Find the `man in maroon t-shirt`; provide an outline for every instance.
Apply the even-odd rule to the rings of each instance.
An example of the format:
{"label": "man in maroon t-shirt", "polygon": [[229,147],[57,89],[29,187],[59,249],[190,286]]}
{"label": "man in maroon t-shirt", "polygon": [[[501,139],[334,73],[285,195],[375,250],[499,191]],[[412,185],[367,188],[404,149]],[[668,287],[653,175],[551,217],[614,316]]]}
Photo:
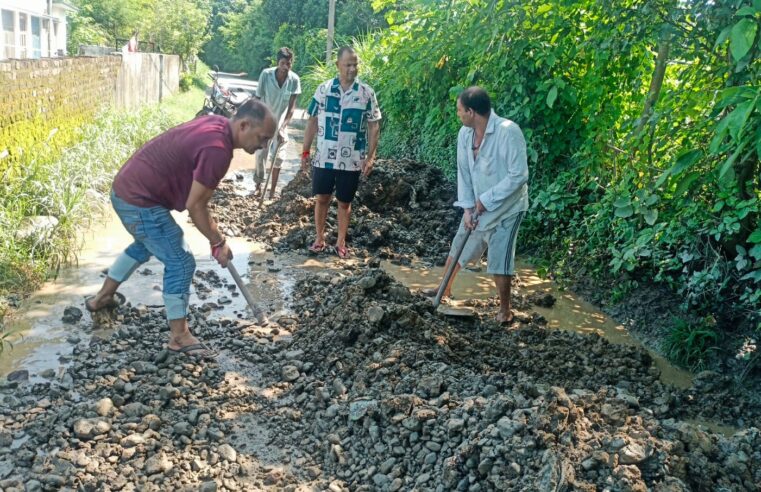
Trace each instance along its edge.
{"label": "man in maroon t-shirt", "polygon": [[190,284],[195,270],[195,260],[183,238],[183,231],[171,216],[170,210],[187,210],[192,221],[199,231],[209,239],[212,255],[224,268],[233,256],[208,208],[208,203],[215,189],[229,168],[234,149],[241,148],[252,154],[272,138],[276,130],[276,121],[267,106],[257,100],[249,100],[229,119],[214,115],[200,117],[171,129],[148,142],[132,156],[116,175],[112,189],[111,200],[115,210],[134,240],[109,269],[107,277],[99,293],[86,300],[85,306],[91,312],[115,305],[114,293],[138,266],[154,255],[165,265],[163,296],[170,328],[170,336],[167,348],[172,352],[209,355],[211,350],[190,333],[186,317],[189,301]]}

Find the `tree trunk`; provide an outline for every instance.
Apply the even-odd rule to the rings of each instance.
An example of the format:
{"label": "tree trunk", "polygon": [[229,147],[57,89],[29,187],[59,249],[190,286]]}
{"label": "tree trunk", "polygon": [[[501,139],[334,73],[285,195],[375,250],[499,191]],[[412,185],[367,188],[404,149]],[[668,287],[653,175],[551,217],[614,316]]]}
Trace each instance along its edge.
{"label": "tree trunk", "polygon": [[642,132],[647,122],[652,115],[656,103],[659,97],[665,75],[670,50],[671,40],[671,36],[668,28],[664,26],[659,40],[658,51],[654,70],[642,115],[639,120],[634,135],[639,136]]}

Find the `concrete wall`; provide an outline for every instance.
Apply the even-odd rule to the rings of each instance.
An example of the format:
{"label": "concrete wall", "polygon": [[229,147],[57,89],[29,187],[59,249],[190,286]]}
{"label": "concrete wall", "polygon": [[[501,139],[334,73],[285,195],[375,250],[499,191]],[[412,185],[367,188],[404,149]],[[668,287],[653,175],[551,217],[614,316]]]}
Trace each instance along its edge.
{"label": "concrete wall", "polygon": [[164,55],[145,53],[130,53],[125,56],[113,55],[109,56],[30,60],[10,60],[0,61],[0,131],[9,129],[14,122],[33,119],[47,114],[64,112],[73,116],[110,105],[120,109],[134,109],[144,104],[159,102],[159,98],[175,93],[179,87],[179,57],[175,55]]}
{"label": "concrete wall", "polygon": [[179,85],[179,70],[180,64],[178,56],[149,53],[126,53],[121,56],[122,60],[121,69],[116,79],[115,94],[117,107],[121,108],[134,109],[146,103],[156,102],[178,91]]}

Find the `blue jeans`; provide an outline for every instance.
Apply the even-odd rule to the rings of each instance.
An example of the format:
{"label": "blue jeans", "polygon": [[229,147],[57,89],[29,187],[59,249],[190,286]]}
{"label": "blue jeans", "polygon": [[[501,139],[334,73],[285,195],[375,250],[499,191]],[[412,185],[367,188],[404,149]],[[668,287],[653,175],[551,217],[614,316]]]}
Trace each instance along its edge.
{"label": "blue jeans", "polygon": [[132,205],[119,198],[112,191],[111,200],[113,207],[127,231],[133,236],[134,240],[119,257],[108,271],[108,276],[115,281],[121,283],[128,279],[137,268],[154,256],[164,264],[163,295],[168,320],[172,320],[185,318],[188,311],[190,287],[196,264],[194,257],[183,237],[183,231],[173,218],[169,210],[160,206],[145,208]]}

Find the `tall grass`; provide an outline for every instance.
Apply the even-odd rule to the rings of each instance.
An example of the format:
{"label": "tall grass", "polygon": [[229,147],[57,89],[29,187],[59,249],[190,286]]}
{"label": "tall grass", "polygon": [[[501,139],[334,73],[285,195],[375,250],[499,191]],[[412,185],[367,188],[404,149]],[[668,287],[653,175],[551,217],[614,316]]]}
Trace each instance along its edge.
{"label": "tall grass", "polygon": [[103,113],[77,131],[77,143],[62,150],[56,150],[55,133],[26,151],[13,165],[6,168],[0,181],[0,294],[27,292],[35,287],[67,261],[74,258],[79,245],[77,229],[88,224],[105,200],[114,173],[137,147],[169,126],[171,122],[166,115],[154,108],[130,114],[111,112]]}

